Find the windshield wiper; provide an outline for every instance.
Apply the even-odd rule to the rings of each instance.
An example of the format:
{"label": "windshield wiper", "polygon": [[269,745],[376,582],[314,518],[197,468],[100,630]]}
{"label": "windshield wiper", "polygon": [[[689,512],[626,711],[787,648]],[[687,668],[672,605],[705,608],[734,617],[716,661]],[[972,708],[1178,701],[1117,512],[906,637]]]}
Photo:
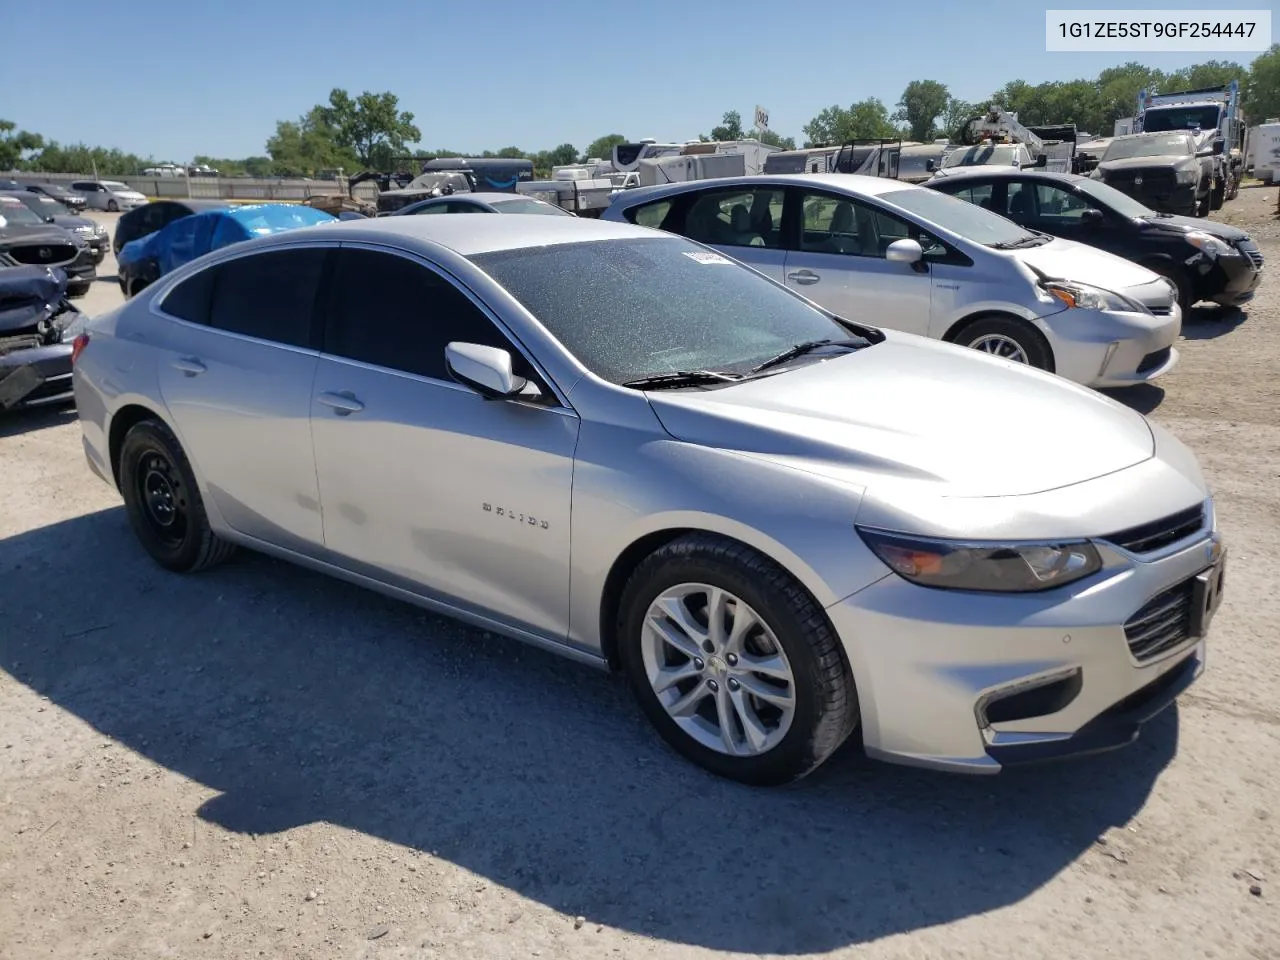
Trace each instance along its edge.
{"label": "windshield wiper", "polygon": [[851,349],[859,349],[870,345],[870,341],[861,337],[855,337],[841,340],[829,339],[814,340],[797,344],[785,351],[763,362],[752,368],[751,373],[757,373],[777,366],[803,355],[825,347],[841,347]]}
{"label": "windshield wiper", "polygon": [[742,379],[741,375],[711,370],[698,370],[696,371],[678,371],[647,376],[623,382],[620,386],[645,389],[649,388],[658,389],[666,387],[694,386],[715,383],[733,382]]}
{"label": "windshield wiper", "polygon": [[1018,240],[1000,242],[989,245],[993,248],[1004,250],[1021,248],[1029,246],[1037,246],[1049,241],[1048,238],[1040,234],[1033,234]]}

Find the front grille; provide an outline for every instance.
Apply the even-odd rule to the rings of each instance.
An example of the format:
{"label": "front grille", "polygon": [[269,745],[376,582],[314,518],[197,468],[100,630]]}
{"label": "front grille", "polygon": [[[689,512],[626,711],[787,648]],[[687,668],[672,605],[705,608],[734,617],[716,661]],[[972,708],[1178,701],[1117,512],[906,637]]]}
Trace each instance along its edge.
{"label": "front grille", "polygon": [[[1159,190],[1173,188],[1176,183],[1176,174],[1170,170],[1143,170],[1141,171],[1129,171],[1112,173],[1107,176],[1107,182],[1118,187],[1136,187],[1147,190]],[[1143,183],[1136,183],[1140,177]]]}
{"label": "front grille", "polygon": [[1157,368],[1167,362],[1170,356],[1171,351],[1171,347],[1167,347],[1145,355],[1137,367],[1137,373],[1144,373]]}
{"label": "front grille", "polygon": [[[1150,306],[1147,307],[1154,316],[1168,316],[1172,314],[1172,305],[1164,305]],[[1167,354],[1167,348],[1164,352]],[[1148,356],[1156,356],[1152,354]]]}
{"label": "front grille", "polygon": [[1130,651],[1136,660],[1143,661],[1151,659],[1178,646],[1190,638],[1193,593],[1195,580],[1192,578],[1155,596],[1127,620],[1124,626],[1127,643]]}
{"label": "front grille", "polygon": [[1205,522],[1205,508],[1202,504],[1151,522],[1137,526],[1100,538],[1135,554],[1150,553],[1193,535],[1203,527]]}
{"label": "front grille", "polygon": [[63,265],[71,263],[80,255],[81,248],[74,244],[59,240],[10,245],[7,249],[8,254],[19,263],[27,265]]}
{"label": "front grille", "polygon": [[1251,241],[1246,239],[1238,242],[1238,249],[1247,256],[1256,268],[1261,268],[1264,263],[1264,259],[1263,255],[1256,245]]}

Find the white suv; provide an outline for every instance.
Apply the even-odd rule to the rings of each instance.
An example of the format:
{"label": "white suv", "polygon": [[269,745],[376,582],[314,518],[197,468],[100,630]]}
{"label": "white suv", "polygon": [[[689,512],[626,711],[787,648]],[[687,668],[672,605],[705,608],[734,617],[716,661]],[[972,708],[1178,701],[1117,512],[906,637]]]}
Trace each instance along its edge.
{"label": "white suv", "polygon": [[131,210],[148,202],[146,197],[123,182],[106,180],[102,181],[83,180],[70,183],[68,188],[84,197],[88,208],[114,212]]}
{"label": "white suv", "polygon": [[728,177],[642,188],[619,193],[602,217],[671,231],[719,249],[847,319],[958,343],[1056,373],[1091,387],[1117,387],[1152,380],[1175,366],[1181,317],[1173,284],[1148,269],[1098,249],[1029,230],[993,212],[936,191],[890,179],[841,174]]}

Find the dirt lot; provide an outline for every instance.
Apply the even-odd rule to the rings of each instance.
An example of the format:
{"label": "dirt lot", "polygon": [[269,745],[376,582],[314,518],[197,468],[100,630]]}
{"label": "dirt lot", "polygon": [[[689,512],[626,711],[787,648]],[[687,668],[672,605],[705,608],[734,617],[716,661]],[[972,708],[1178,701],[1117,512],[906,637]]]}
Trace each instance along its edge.
{"label": "dirt lot", "polygon": [[[786,790],[754,791],[707,777],[670,754],[649,731],[618,680],[271,560],[250,556],[196,578],[164,575],[134,543],[117,496],[86,469],[75,421],[63,413],[0,420],[0,958],[683,957],[804,954],[885,958],[1280,958],[1280,648],[1276,559],[1280,552],[1280,235],[1275,188],[1251,188],[1220,214],[1259,235],[1272,274],[1247,314],[1201,310],[1185,324],[1181,365],[1157,387],[1126,398],[1192,444],[1215,485],[1234,561],[1205,677],[1126,751],[977,781],[870,764],[847,751],[810,779]],[[119,301],[109,278],[85,299],[93,312]]]}

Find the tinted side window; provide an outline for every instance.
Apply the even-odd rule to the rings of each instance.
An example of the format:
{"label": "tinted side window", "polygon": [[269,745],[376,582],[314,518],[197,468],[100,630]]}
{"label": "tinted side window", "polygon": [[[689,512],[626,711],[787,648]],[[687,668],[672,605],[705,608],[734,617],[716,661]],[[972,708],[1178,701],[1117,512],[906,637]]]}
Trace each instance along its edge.
{"label": "tinted side window", "polygon": [[1081,221],[1084,211],[1089,208],[1087,201],[1075,193],[1053,185],[1041,183],[1036,185],[1038,215],[1042,220],[1077,224]]}
{"label": "tinted side window", "polygon": [[989,210],[994,210],[993,197],[993,186],[990,182],[982,184],[976,184],[962,189],[949,191],[954,196]]}
{"label": "tinted side window", "polygon": [[750,246],[777,248],[781,246],[781,228],[784,191],[780,189],[759,188],[754,191],[739,189],[708,191],[699,194],[686,214],[684,228],[680,232],[690,239],[711,245]]}
{"label": "tinted side window", "polygon": [[218,329],[293,346],[308,347],[312,345],[312,327],[318,290],[328,252],[322,248],[272,251],[251,255],[221,264],[217,271],[209,314],[209,324]]}
{"label": "tinted side window", "polygon": [[521,370],[522,358],[509,341],[461,291],[442,276],[402,256],[365,250],[343,250],[337,256],[324,343],[326,353],[430,378],[450,381],[445,362],[445,346],[452,341],[476,343],[511,351],[517,375],[529,376],[531,371]]}
{"label": "tinted side window", "polygon": [[666,199],[632,208],[626,211],[625,216],[633,223],[643,226],[655,228],[661,228],[664,221],[674,202],[670,199]]}
{"label": "tinted side window", "polygon": [[214,282],[218,266],[201,271],[176,285],[164,298],[159,306],[163,311],[177,318],[199,324],[207,324],[209,320],[210,305]]}

